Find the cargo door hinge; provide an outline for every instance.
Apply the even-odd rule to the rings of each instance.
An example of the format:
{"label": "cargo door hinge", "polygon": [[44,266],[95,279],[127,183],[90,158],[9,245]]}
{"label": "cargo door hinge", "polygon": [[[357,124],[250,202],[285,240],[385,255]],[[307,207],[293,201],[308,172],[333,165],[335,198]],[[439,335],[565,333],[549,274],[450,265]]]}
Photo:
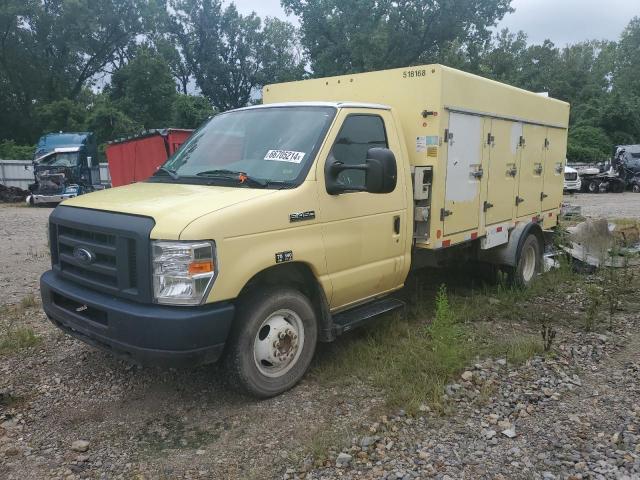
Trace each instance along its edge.
{"label": "cargo door hinge", "polygon": [[452,132],[447,128],[444,133],[444,140],[447,142],[452,141],[454,137],[453,132]]}
{"label": "cargo door hinge", "polygon": [[525,147],[525,138],[524,136],[520,136],[518,145],[520,146],[518,147]]}
{"label": "cargo door hinge", "polygon": [[453,214],[453,212],[449,210],[442,208],[440,211],[440,220],[444,222],[445,218]]}

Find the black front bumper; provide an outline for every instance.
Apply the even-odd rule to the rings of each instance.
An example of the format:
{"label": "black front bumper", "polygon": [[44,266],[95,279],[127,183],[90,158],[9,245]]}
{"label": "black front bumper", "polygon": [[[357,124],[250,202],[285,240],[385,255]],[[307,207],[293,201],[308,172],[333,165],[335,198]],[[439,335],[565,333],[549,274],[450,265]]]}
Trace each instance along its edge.
{"label": "black front bumper", "polygon": [[91,345],[109,350],[115,355],[142,363],[169,366],[187,366],[214,362],[221,356],[234,315],[234,305],[226,302],[194,307],[177,307],[138,303],[88,289],[78,284],[62,278],[53,271],[48,271],[42,275],[40,282],[43,307],[50,320],[65,332]]}

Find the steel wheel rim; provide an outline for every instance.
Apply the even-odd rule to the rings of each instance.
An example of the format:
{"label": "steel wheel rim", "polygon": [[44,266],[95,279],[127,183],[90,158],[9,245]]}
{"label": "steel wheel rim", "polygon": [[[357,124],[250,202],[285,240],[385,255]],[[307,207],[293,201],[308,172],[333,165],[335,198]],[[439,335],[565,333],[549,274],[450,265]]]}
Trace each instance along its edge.
{"label": "steel wheel rim", "polygon": [[253,350],[254,363],[259,372],[266,377],[275,378],[285,375],[297,362],[301,354],[304,343],[304,327],[301,317],[294,311],[287,309],[280,309],[269,315],[261,324],[254,339]]}
{"label": "steel wheel rim", "polygon": [[535,249],[533,245],[529,245],[525,250],[523,258],[524,262],[523,271],[523,278],[526,284],[532,279],[535,273],[536,261],[536,254]]}

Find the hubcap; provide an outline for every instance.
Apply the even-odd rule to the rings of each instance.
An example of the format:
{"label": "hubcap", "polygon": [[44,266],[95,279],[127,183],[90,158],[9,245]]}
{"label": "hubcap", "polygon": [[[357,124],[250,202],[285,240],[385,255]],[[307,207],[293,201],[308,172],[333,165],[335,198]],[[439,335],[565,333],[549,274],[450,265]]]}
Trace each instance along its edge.
{"label": "hubcap", "polygon": [[523,259],[524,263],[523,268],[523,273],[522,273],[525,283],[528,283],[533,277],[535,273],[536,263],[536,253],[535,248],[530,244],[523,253]]}
{"label": "hubcap", "polygon": [[299,358],[304,342],[304,327],[300,315],[288,309],[282,309],[273,313],[262,322],[254,341],[254,362],[260,373],[268,377],[278,377],[283,375],[293,367]]}

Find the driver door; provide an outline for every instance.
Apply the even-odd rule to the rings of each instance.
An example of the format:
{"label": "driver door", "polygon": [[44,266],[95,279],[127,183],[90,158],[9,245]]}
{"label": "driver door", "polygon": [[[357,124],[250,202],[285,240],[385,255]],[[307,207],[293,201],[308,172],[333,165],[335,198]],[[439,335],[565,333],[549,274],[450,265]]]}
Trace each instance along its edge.
{"label": "driver door", "polygon": [[[406,236],[406,198],[403,177],[400,173],[395,190],[387,194],[376,194],[365,192],[348,192],[333,196],[326,191],[324,169],[327,158],[334,158],[346,164],[356,165],[365,163],[367,151],[371,148],[379,147],[391,149],[399,160],[401,149],[390,112],[385,110],[363,109],[341,109],[327,138],[331,145],[329,153],[318,159],[317,180],[322,232],[326,255],[327,268],[333,292],[329,301],[331,309],[346,307],[401,286]],[[364,171],[348,170],[340,173],[339,182],[355,187],[364,186]],[[399,163],[398,172],[403,167]]]}

